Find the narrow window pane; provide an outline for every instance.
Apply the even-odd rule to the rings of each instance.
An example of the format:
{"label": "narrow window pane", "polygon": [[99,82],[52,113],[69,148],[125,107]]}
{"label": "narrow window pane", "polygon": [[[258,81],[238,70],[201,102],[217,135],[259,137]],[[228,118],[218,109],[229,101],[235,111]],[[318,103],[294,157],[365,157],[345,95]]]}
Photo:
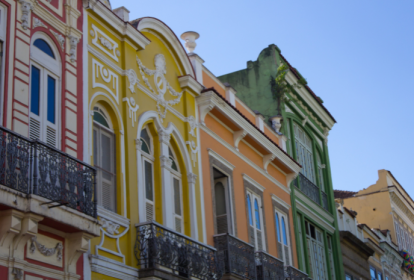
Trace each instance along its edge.
{"label": "narrow window pane", "polygon": [[140,135],[143,140],[145,141],[148,146],[148,151],[148,153],[147,151],[148,154],[151,149],[151,141],[149,136],[148,133],[147,129],[142,129],[141,131],[141,135]]}
{"label": "narrow window pane", "polygon": [[47,87],[48,85],[47,94],[47,120],[52,123],[55,124],[56,103],[56,80],[48,75]]}
{"label": "narrow window pane", "polygon": [[285,220],[283,216],[282,218],[282,225],[283,239],[284,245],[288,245],[287,240],[287,236],[286,231]]}
{"label": "narrow window pane", "polygon": [[276,221],[277,236],[278,243],[279,242],[281,242],[280,226],[279,221],[279,217],[277,212],[276,214],[276,218],[274,219],[276,219],[275,223]]}
{"label": "narrow window pane", "polygon": [[31,112],[37,115],[39,115],[40,107],[39,109],[40,101],[40,70],[32,65],[31,73],[32,77],[31,78]]}
{"label": "narrow window pane", "polygon": [[98,151],[97,142],[97,132],[94,128],[93,133],[93,151],[94,165],[98,165],[99,167],[98,160],[98,156],[97,149]]}
{"label": "narrow window pane", "polygon": [[35,46],[51,57],[54,58],[55,58],[55,56],[51,48],[47,42],[42,39],[37,39],[36,41],[35,39],[34,46]]}
{"label": "narrow window pane", "polygon": [[147,199],[151,201],[153,201],[153,191],[152,172],[152,164],[146,161],[144,161],[145,182],[146,198]]}
{"label": "narrow window pane", "polygon": [[261,229],[260,220],[259,208],[258,203],[256,198],[254,204],[255,210],[255,214],[256,224],[256,228],[260,230]]}
{"label": "narrow window pane", "polygon": [[226,214],[226,207],[225,194],[225,190],[223,184],[219,182],[215,186],[215,197],[216,211],[216,215],[218,216]]}
{"label": "narrow window pane", "polygon": [[174,188],[174,192],[175,210],[175,214],[180,215],[181,215],[181,197],[180,188],[180,184],[178,179],[174,178],[173,180]]}
{"label": "narrow window pane", "polygon": [[105,127],[110,128],[108,123],[106,119],[100,112],[94,111],[93,120],[97,122]]}
{"label": "narrow window pane", "polygon": [[252,227],[253,225],[252,210],[251,202],[250,197],[251,196],[247,195],[247,201],[248,209],[249,223]]}

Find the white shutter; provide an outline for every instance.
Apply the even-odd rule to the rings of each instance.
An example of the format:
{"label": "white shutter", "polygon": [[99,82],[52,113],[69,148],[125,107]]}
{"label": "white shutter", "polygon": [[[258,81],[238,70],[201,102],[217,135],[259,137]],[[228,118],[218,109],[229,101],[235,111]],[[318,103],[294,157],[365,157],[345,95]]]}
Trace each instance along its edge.
{"label": "white shutter", "polygon": [[30,117],[29,128],[29,138],[33,140],[40,139],[41,139],[40,134],[41,136],[41,125],[39,121],[32,117]]}
{"label": "white shutter", "polygon": [[55,129],[50,126],[47,126],[46,133],[46,143],[49,145],[53,147],[57,147],[57,133]]}
{"label": "white shutter", "polygon": [[148,201],[146,203],[146,221],[150,221],[154,220],[154,205]]}
{"label": "white shutter", "polygon": [[173,179],[174,197],[174,210],[175,226],[175,230],[178,232],[182,233],[183,225],[182,211],[182,207],[181,198],[182,198],[181,193],[181,184],[179,179],[173,176],[172,181]]}

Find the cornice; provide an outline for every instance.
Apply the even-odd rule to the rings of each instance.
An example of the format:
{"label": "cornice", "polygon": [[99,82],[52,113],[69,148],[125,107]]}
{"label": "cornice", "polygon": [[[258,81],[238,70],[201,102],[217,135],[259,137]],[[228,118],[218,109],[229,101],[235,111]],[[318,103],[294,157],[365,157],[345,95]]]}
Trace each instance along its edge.
{"label": "cornice", "polygon": [[[334,221],[334,217],[329,213],[324,210],[321,206],[317,204],[305,195],[299,191],[296,191],[295,193],[296,197],[302,200],[303,202],[312,207],[313,211],[313,212],[317,212],[317,213],[328,221],[328,222],[333,223]],[[297,198],[296,201],[297,202],[298,202]]]}
{"label": "cornice", "polygon": [[[333,129],[332,128],[335,123],[334,121],[322,107],[317,102],[306,89],[302,86],[301,88],[295,90],[300,94],[300,97],[305,101],[307,105],[311,107],[311,108],[323,122],[327,125],[329,129]],[[298,82],[298,80],[292,72],[290,70],[286,76],[286,80],[291,84],[294,84]]]}
{"label": "cornice", "polygon": [[317,223],[320,225],[318,226],[323,226],[326,230],[332,234],[336,231],[335,227],[334,227],[326,221],[316,214],[314,209],[310,209],[301,202],[297,200],[296,201],[296,205],[298,210],[302,211],[303,213],[311,218]]}
{"label": "cornice", "polygon": [[414,230],[414,214],[413,212],[404,200],[400,197],[401,195],[400,193],[392,189],[389,189],[390,196],[391,202],[393,207],[391,207],[394,212],[413,230]]}
{"label": "cornice", "polygon": [[291,208],[291,205],[290,205],[274,194],[271,194],[272,200],[273,200],[278,203],[280,204],[288,210]]}
{"label": "cornice", "polygon": [[262,192],[264,192],[265,188],[266,187],[264,187],[258,183],[253,179],[246,174],[243,173],[242,175],[244,180],[248,182],[257,188]]}
{"label": "cornice", "polygon": [[274,154],[291,172],[295,173],[299,173],[301,167],[283,152],[281,148],[276,146],[271,142],[262,134],[254,127],[248,122],[237,112],[219,97],[212,91],[208,91],[196,98],[198,105],[200,109],[200,121],[203,125],[206,114],[214,108],[219,110],[231,120],[239,126],[241,130],[245,131],[262,146],[270,153],[268,154]]}
{"label": "cornice", "polygon": [[201,91],[203,88],[203,86],[195,80],[192,76],[188,75],[184,75],[186,76],[182,76],[178,77],[178,80],[182,89],[189,89],[196,94],[196,96],[200,95]]}

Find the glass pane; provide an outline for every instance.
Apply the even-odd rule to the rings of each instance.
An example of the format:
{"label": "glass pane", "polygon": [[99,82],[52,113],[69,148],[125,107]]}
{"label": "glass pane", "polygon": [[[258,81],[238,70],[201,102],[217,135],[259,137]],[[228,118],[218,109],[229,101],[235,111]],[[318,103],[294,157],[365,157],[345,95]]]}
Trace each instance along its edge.
{"label": "glass pane", "polygon": [[147,131],[147,129],[142,129],[141,133],[141,137],[145,142],[147,146],[148,150],[147,154],[148,153],[151,153],[149,152],[151,149],[151,141]]}
{"label": "glass pane", "polygon": [[99,167],[98,160],[98,156],[97,149],[98,151],[97,142],[97,132],[94,128],[93,133],[93,151],[94,165],[98,165]]}
{"label": "glass pane", "polygon": [[255,209],[255,213],[256,227],[257,229],[261,229],[260,220],[259,206],[258,205],[257,199],[255,199],[254,205]]}
{"label": "glass pane", "polygon": [[112,173],[112,167],[111,148],[112,150],[111,142],[111,138],[106,135],[102,134],[101,137],[101,165],[100,165],[103,169]]}
{"label": "glass pane", "polygon": [[54,54],[51,48],[47,42],[42,39],[37,39],[36,41],[35,39],[34,46],[35,46],[51,57],[54,58],[55,58]]}
{"label": "glass pane", "polygon": [[143,139],[144,138],[141,138],[142,144],[141,148],[142,150],[143,151],[149,154],[150,154],[149,148],[147,144]]}
{"label": "glass pane", "polygon": [[225,190],[224,185],[220,182],[215,185],[215,197],[216,211],[216,215],[218,216],[226,214],[226,209]]}
{"label": "glass pane", "polygon": [[370,272],[371,278],[372,280],[376,280],[376,272],[374,268],[370,267]]}
{"label": "glass pane", "polygon": [[251,196],[247,195],[247,200],[248,210],[249,222],[252,227],[253,225],[252,210],[251,201],[250,197]]}
{"label": "glass pane", "polygon": [[382,278],[382,274],[380,273],[378,273],[378,280],[384,280]]}
{"label": "glass pane", "polygon": [[171,168],[176,171],[178,171],[178,168],[176,163],[173,157],[170,156],[169,158],[173,161],[172,162]]}
{"label": "glass pane", "polygon": [[174,178],[173,180],[174,188],[174,192],[175,210],[175,214],[180,215],[181,215],[181,199],[180,188],[180,184],[178,179]]}
{"label": "glass pane", "polygon": [[47,84],[47,120],[52,123],[55,124],[56,103],[56,80],[48,75]]}
{"label": "glass pane", "polygon": [[153,201],[153,194],[152,169],[152,165],[150,162],[146,161],[144,161],[144,165],[145,181],[146,199]]}
{"label": "glass pane", "polygon": [[31,112],[37,115],[39,115],[40,107],[40,70],[32,65],[31,74]]}
{"label": "glass pane", "polygon": [[274,222],[276,222],[277,238],[278,242],[281,242],[280,226],[279,221],[279,216],[277,212],[276,215],[276,219],[275,217],[276,221]]}
{"label": "glass pane", "polygon": [[288,245],[287,238],[286,230],[285,221],[284,217],[282,217],[282,227],[283,237],[283,241],[284,245]]}
{"label": "glass pane", "polygon": [[93,120],[97,122],[105,127],[110,128],[108,123],[106,119],[100,112],[94,111]]}

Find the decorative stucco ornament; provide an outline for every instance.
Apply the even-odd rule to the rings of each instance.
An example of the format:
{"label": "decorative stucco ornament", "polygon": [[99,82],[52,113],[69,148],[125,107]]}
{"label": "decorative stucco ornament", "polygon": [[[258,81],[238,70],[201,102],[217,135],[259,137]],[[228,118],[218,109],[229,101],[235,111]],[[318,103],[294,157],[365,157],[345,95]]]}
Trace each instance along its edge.
{"label": "decorative stucco ornament", "polygon": [[56,38],[60,44],[62,48],[63,51],[64,49],[65,38],[60,34],[51,30],[52,33]]}
{"label": "decorative stucco ornament", "polygon": [[283,118],[281,115],[277,115],[275,116],[271,118],[270,117],[271,124],[272,122],[272,127],[275,131],[276,133],[280,134],[280,130],[281,126],[282,126],[281,121]]}
{"label": "decorative stucco ornament", "polygon": [[186,120],[189,124],[190,125],[190,129],[189,133],[194,137],[196,137],[195,133],[195,129],[199,127],[199,125],[196,120],[193,116],[190,116],[186,118]]}
{"label": "decorative stucco ornament", "polygon": [[191,173],[192,172],[188,173],[187,177],[188,179],[188,183],[191,184],[195,184],[197,179],[197,174]]}
{"label": "decorative stucco ornament", "polygon": [[126,97],[122,99],[124,100],[122,101],[127,102],[129,109],[129,118],[131,118],[132,122],[132,127],[134,127],[134,125],[137,120],[136,113],[139,108],[139,107],[136,103],[134,98],[132,97],[128,98]]}
{"label": "decorative stucco ornament", "polygon": [[136,73],[133,69],[129,69],[125,71],[128,78],[130,84],[129,88],[132,93],[135,93],[135,86],[139,81],[139,80]]}
{"label": "decorative stucco ornament", "polygon": [[107,49],[112,50],[113,50],[113,45],[107,40],[103,37],[100,37],[98,38],[102,45],[106,47]]}
{"label": "decorative stucco ornament", "polygon": [[168,157],[164,155],[163,154],[160,158],[161,163],[161,167],[164,168],[171,168],[173,161]]}
{"label": "decorative stucco ornament", "polygon": [[34,27],[39,27],[39,26],[47,28],[47,26],[40,20],[39,19],[34,17],[33,20],[33,27],[36,28]]}
{"label": "decorative stucco ornament", "polygon": [[13,268],[12,273],[14,275],[14,279],[17,280],[19,280],[23,279],[23,270],[18,268]]}
{"label": "decorative stucco ornament", "polygon": [[198,150],[199,150],[194,141],[187,141],[186,144],[189,145],[191,152],[191,158],[193,162],[193,166],[194,168],[197,161],[197,156]]}
{"label": "decorative stucco ornament", "polygon": [[77,37],[70,35],[68,37],[69,39],[70,49],[69,53],[70,57],[70,59],[72,63],[76,61],[76,54],[77,44],[79,43],[79,39]]}
{"label": "decorative stucco ornament", "polygon": [[55,254],[57,251],[57,257],[58,261],[61,261],[62,259],[62,251],[63,247],[62,243],[59,242],[54,248],[48,248],[41,244],[37,241],[36,237],[32,237],[31,242],[30,248],[30,252],[33,253],[37,250],[36,249],[43,255],[46,256],[51,256]]}
{"label": "decorative stucco ornament", "polygon": [[181,35],[181,39],[185,40],[185,47],[189,53],[193,53],[197,45],[195,41],[200,37],[199,33],[192,31],[187,31],[189,32],[185,32]]}
{"label": "decorative stucco ornament", "polygon": [[30,17],[29,14],[33,7],[32,6],[28,1],[24,0],[20,0],[18,1],[21,5],[21,8],[22,14],[21,18],[22,28],[25,30],[29,28],[29,21]]}
{"label": "decorative stucco ornament", "polygon": [[[163,120],[166,116],[167,112],[167,107],[175,105],[179,103],[183,92],[176,92],[170,85],[167,81],[165,77],[166,72],[166,63],[165,58],[163,54],[157,54],[154,58],[154,62],[156,69],[152,70],[144,66],[139,58],[137,57],[137,61],[140,71],[143,80],[147,87],[156,95],[157,107],[157,111],[160,117],[161,123]],[[150,76],[154,76],[154,82],[156,89],[155,91],[144,74],[146,74]],[[167,91],[176,98],[167,101],[164,97]]]}
{"label": "decorative stucco ornament", "polygon": [[102,228],[106,230],[106,232],[107,232],[112,235],[120,233],[119,232],[120,225],[117,224],[111,221],[107,220],[103,218],[100,218],[100,220],[102,223]]}

